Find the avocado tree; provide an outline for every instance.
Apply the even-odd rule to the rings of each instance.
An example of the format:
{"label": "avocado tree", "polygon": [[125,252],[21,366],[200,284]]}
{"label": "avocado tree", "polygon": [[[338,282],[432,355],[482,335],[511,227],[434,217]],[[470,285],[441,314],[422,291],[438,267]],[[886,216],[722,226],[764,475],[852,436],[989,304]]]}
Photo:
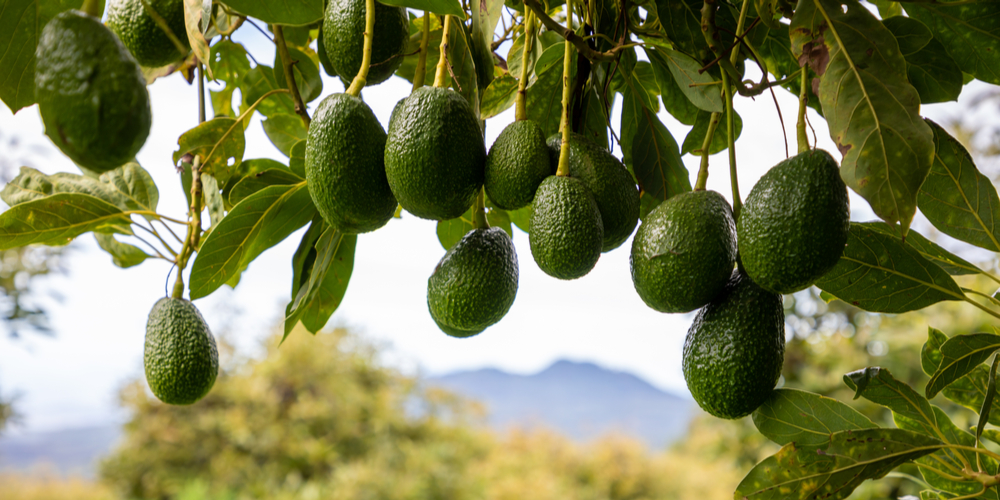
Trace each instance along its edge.
{"label": "avocado tree", "polygon": [[[1000,320],[1000,301],[988,291],[960,286],[972,274],[1000,280],[909,228],[918,208],[939,231],[976,247],[1000,253],[1000,196],[965,148],[942,127],[920,116],[920,104],[953,101],[971,80],[1000,85],[1000,3],[989,0],[798,0],[560,0],[486,0],[465,3],[454,0],[110,0],[104,26],[101,1],[7,0],[0,12],[0,98],[14,113],[37,102],[49,138],[82,172],[47,175],[26,166],[0,193],[10,208],[0,216],[0,250],[36,245],[60,246],[89,231],[122,268],[161,258],[177,267],[172,293],[155,307],[146,334],[146,374],[155,395],[167,402],[189,404],[211,389],[218,367],[214,340],[192,301],[239,282],[241,273],[257,256],[307,225],[295,255],[284,335],[299,323],[314,333],[324,326],[347,292],[357,235],[380,228],[402,211],[438,222],[437,235],[447,252],[428,283],[429,312],[444,332],[459,338],[477,334],[504,317],[517,292],[518,263],[509,235],[515,226],[528,233],[534,262],[556,279],[577,279],[636,232],[631,251],[634,287],[647,305],[664,312],[700,311],[685,343],[685,378],[700,406],[723,419],[751,415],[758,431],[784,447],[749,471],[734,493],[736,498],[845,498],[861,483],[913,462],[922,473],[923,498],[980,498],[1000,496],[1000,456],[982,441],[999,442],[996,383],[998,332],[951,336],[931,326],[918,363],[931,378],[921,393],[877,366],[846,374],[843,382],[859,396],[892,410],[896,428],[881,428],[843,402],[794,389],[776,389],[785,343],[780,296],[817,285],[824,297],[877,313],[906,313],[943,301],[961,301]],[[134,159],[152,124],[146,85],[176,73],[203,88],[207,79],[225,83],[220,91],[198,92],[201,124],[179,136],[173,157],[189,211],[171,215],[158,213],[159,187]],[[798,96],[797,155],[779,164],[751,190],[744,206],[737,180],[737,139],[743,124],[732,102],[782,89]],[[361,90],[396,75],[413,83],[384,130],[361,97]],[[262,129],[288,161],[244,158],[245,129],[255,112],[263,116]],[[258,29],[268,24],[277,55],[270,67],[231,39],[236,30]],[[825,119],[841,160],[809,146],[806,109]],[[979,414],[975,429],[961,429],[929,400],[939,394]],[[517,118],[489,149],[482,139],[487,121],[514,106]],[[864,198],[882,222],[848,221],[847,188]],[[713,167],[731,171],[733,204],[704,188]],[[322,91],[321,71],[344,80],[346,90],[311,106]],[[691,129],[680,145],[656,115],[664,109]],[[680,157],[688,153],[701,157],[694,187]],[[728,166],[709,165],[709,156],[727,150]],[[745,370],[748,360],[767,360],[760,370]],[[747,78],[747,66],[759,69],[760,81]],[[621,122],[611,123],[613,106],[621,106]],[[613,140],[621,148],[621,160],[609,154]]]}

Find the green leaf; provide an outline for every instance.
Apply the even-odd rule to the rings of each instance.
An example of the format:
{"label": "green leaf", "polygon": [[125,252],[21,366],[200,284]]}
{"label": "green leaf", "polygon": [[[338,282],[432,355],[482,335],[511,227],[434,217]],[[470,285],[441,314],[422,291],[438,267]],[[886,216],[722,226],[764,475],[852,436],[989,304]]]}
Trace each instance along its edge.
{"label": "green leaf", "polygon": [[[710,59],[714,57],[709,55],[707,43],[701,29],[701,0],[657,0],[654,4],[656,14],[663,32],[678,51],[679,50],[691,56]],[[727,8],[717,10],[716,19],[716,25],[725,29],[719,31],[721,38],[719,44],[723,47],[729,47],[733,41],[730,33],[736,32],[735,21]]]}
{"label": "green leaf", "polygon": [[964,300],[964,294],[952,278],[938,266],[925,258],[915,249],[903,244],[899,239],[870,228],[866,224],[852,223],[849,238],[843,254],[837,265],[817,282],[816,286],[841,300],[868,311],[898,313],[919,309],[944,300]]}
{"label": "green leaf", "polygon": [[483,92],[480,114],[482,119],[488,119],[498,115],[513,106],[517,95],[518,85],[518,80],[508,74],[493,80]]}
{"label": "green leaf", "polygon": [[458,20],[461,18],[451,17],[452,23],[448,47],[448,61],[451,66],[451,71],[455,76],[451,82],[451,86],[468,101],[477,117],[480,112],[480,104],[477,71],[464,25]]}
{"label": "green leaf", "polygon": [[265,23],[297,26],[308,25],[323,18],[324,1],[320,0],[224,0],[221,2],[238,12],[259,19]]}
{"label": "green leaf", "polygon": [[530,233],[529,224],[532,211],[532,205],[530,204],[518,210],[506,212],[512,224],[526,233]]}
{"label": "green leaf", "polygon": [[421,11],[428,11],[442,16],[451,15],[464,19],[465,15],[460,3],[456,0],[379,0],[382,4],[400,6]]}
{"label": "green leaf", "polygon": [[225,82],[231,95],[232,90],[239,85],[245,75],[251,70],[248,53],[242,45],[228,40],[221,40],[211,47],[210,66],[216,79]]}
{"label": "green leaf", "polygon": [[922,23],[911,18],[898,16],[883,20],[883,24],[891,31],[896,38],[907,65],[907,74],[909,82],[915,87],[923,104],[957,100],[963,86],[961,70],[948,54],[943,45],[935,39],[929,29]]}
{"label": "green leaf", "polygon": [[784,446],[778,453],[767,458],[752,469],[737,487],[735,497],[749,500],[764,499],[796,499],[803,500],[817,498],[836,500],[846,498],[865,480],[881,478],[897,466],[941,449],[945,445],[936,439],[900,429],[866,429],[843,431],[832,434],[828,443],[810,446],[791,443]]}
{"label": "green leaf", "polygon": [[[558,132],[562,110],[561,101],[563,47],[554,45],[545,51],[535,67],[537,79],[526,91],[526,102],[528,118],[535,121],[542,129],[544,136],[548,137]],[[545,55],[551,53],[557,56],[553,59],[548,59]],[[543,58],[550,60],[548,64],[543,65]]]}
{"label": "green leaf", "polygon": [[225,216],[225,205],[221,195],[217,180],[211,174],[203,173],[200,176],[202,181],[203,203],[208,212],[210,221],[209,230],[213,229]]}
{"label": "green leaf", "polygon": [[[90,195],[116,206],[124,211],[142,211],[155,212],[158,201],[158,190],[148,172],[136,163],[128,163],[96,178],[70,173],[59,173],[48,176],[35,169],[28,167],[22,167],[18,176],[8,182],[0,193],[0,198],[11,207],[17,205],[60,193],[78,193]],[[151,214],[143,214],[148,220],[156,217]]]}
{"label": "green leaf", "polygon": [[893,34],[869,11],[855,0],[817,0],[800,3],[790,25],[793,52],[807,62],[820,77],[819,96],[832,138],[844,156],[841,166],[841,174],[846,184],[867,200],[879,217],[891,223],[900,222],[904,232],[908,229],[916,210],[917,193],[929,170],[933,156],[933,135],[919,115],[920,98],[907,79],[907,66]]}
{"label": "green leaf", "polygon": [[304,179],[293,172],[286,168],[270,168],[265,170],[259,171],[245,177],[236,184],[229,193],[229,203],[234,206],[238,204],[244,199],[261,190],[268,187],[278,185],[292,185],[301,183]]}
{"label": "green leaf", "polygon": [[288,114],[275,114],[263,121],[262,125],[265,133],[278,150],[287,156],[291,157],[291,149],[297,142],[307,139],[307,130],[302,120],[298,115]]}
{"label": "green leaf", "polygon": [[877,426],[866,417],[849,406],[834,399],[801,390],[784,388],[774,390],[771,395],[752,415],[753,423],[763,435],[781,446],[793,442],[802,445],[820,445],[829,442],[832,433],[840,431],[876,428]]}
{"label": "green leaf", "polygon": [[[318,66],[308,55],[295,48],[289,47],[288,50],[290,58],[293,62],[292,70],[297,87],[304,102],[308,103],[319,97],[323,88]],[[280,55],[276,52],[273,71],[276,84],[278,88],[288,88],[286,82]]]}
{"label": "green leaf", "polygon": [[50,196],[19,204],[8,209],[0,215],[0,251],[31,244],[42,244],[54,246],[64,245],[80,234],[91,231],[112,231],[130,234],[129,226],[131,222],[127,214],[114,205],[88,194],[76,193],[58,193]]}
{"label": "green leaf", "polygon": [[[523,55],[524,35],[523,34],[515,39],[508,52],[507,60],[508,72],[516,78],[520,78],[522,57]],[[533,45],[529,55],[527,72],[529,80],[528,84],[533,83],[535,76],[534,70],[536,62],[543,52],[542,37],[536,35],[533,39]]]}
{"label": "green leaf", "polygon": [[326,227],[316,242],[312,252],[315,256],[311,262],[307,280],[297,291],[293,301],[286,307],[285,338],[293,326],[300,321],[311,333],[316,333],[324,327],[335,310],[339,307],[352,275],[357,236],[343,234],[330,227]]}
{"label": "green leaf", "polygon": [[294,185],[282,185],[267,187],[246,198],[233,208],[202,244],[191,270],[190,295],[192,300],[206,296],[225,283],[264,251],[276,244],[304,225],[312,218],[316,211],[304,182]]}
{"label": "green leaf", "polygon": [[[989,380],[989,370],[984,366],[977,366],[968,374],[945,387],[942,393],[949,400],[978,412],[981,411],[988,390]],[[942,331],[928,327],[928,341],[924,344],[921,354],[921,364],[924,372],[928,375],[932,375],[937,369],[942,358],[939,347],[949,339]],[[994,400],[990,414],[989,421],[994,425],[1000,425],[1000,401]]]}
{"label": "green leaf", "polygon": [[941,42],[962,71],[988,83],[1000,84],[1000,23],[996,22],[1000,14],[1000,3],[989,1],[970,4],[950,6],[937,3],[906,3],[905,10],[909,16],[927,25],[934,34],[935,38]]}
{"label": "green leaf", "polygon": [[703,65],[689,56],[677,51],[664,48],[651,49],[650,61],[654,64],[666,67],[670,72],[677,86],[693,105],[703,110],[711,112],[723,112],[724,108],[721,93],[721,84],[712,84],[716,79],[707,72],[703,73],[697,72]]}
{"label": "green leaf", "polygon": [[585,107],[582,125],[580,129],[580,134],[595,144],[605,149],[609,149],[608,129],[610,128],[608,113],[614,108],[614,104],[617,94],[612,92],[608,99],[608,108],[605,110],[603,102],[599,94],[600,90],[596,86],[588,90],[585,97]]}
{"label": "green leaf", "polygon": [[301,140],[292,146],[290,154],[289,167],[294,173],[302,178],[306,178],[305,169],[305,150],[307,142],[306,140]]}
{"label": "green leaf", "polygon": [[934,161],[927,179],[921,187],[918,202],[921,211],[938,230],[952,237],[995,252],[1000,251],[1000,198],[990,179],[978,171],[968,151],[941,127],[932,121],[926,120],[933,130],[935,148]]}
{"label": "green leaf", "polygon": [[617,74],[616,79],[618,82],[617,86],[623,91],[627,88],[633,95],[639,99],[645,108],[653,111],[654,113],[659,111],[659,102],[658,97],[659,89],[654,74],[652,66],[648,61],[637,61],[630,71],[624,64],[622,68]]}
{"label": "green leaf", "polygon": [[504,0],[479,0],[481,1],[470,2],[472,23],[470,36],[468,41],[475,57],[477,72],[477,81],[480,88],[485,88],[492,82],[494,64],[491,47],[495,29],[500,19],[504,4]]}
{"label": "green leaf", "polygon": [[632,145],[632,168],[639,185],[643,191],[663,201],[677,194],[687,192],[691,190],[688,172],[681,159],[677,144],[670,132],[660,121],[654,112],[640,106],[638,113],[638,132]]}
{"label": "green leaf", "polygon": [[[476,228],[473,222],[472,207],[464,214],[457,218],[438,222],[436,230],[439,241],[446,250],[450,249],[453,245],[459,242],[467,233]],[[512,237],[513,237],[511,218],[506,211],[492,207],[491,203],[487,202],[487,220],[492,227],[500,227]]]}
{"label": "green leaf", "polygon": [[[287,169],[288,167],[278,161],[268,158],[251,159],[244,160],[225,184],[221,194],[226,205],[226,211],[230,210],[233,204],[229,200],[230,194],[235,186],[246,177],[271,168],[280,169]],[[185,188],[187,193],[191,192],[189,182]],[[184,176],[190,176],[189,172],[185,171]],[[190,204],[190,199],[187,203]]]}
{"label": "green leaf", "polygon": [[995,356],[990,368],[988,388],[984,401],[979,413],[980,413],[976,429],[976,435],[977,439],[982,435],[986,424],[988,422],[996,394],[996,377],[998,365],[1000,362],[1000,356]]}
{"label": "green leaf", "polygon": [[947,335],[939,330],[932,327],[928,327],[928,339],[922,347],[921,354],[921,365],[923,372],[929,376],[936,372],[942,358],[940,347],[948,339]]}
{"label": "green leaf", "polygon": [[207,74],[210,79],[214,79],[213,72],[211,66],[211,56],[208,41],[204,35],[206,29],[210,26],[211,4],[207,10],[205,0],[183,0],[185,26],[186,36],[190,44],[192,52],[200,62],[206,65],[205,67]]}
{"label": "green leaf", "polygon": [[693,125],[699,110],[681,89],[678,85],[670,69],[668,61],[659,51],[652,48],[646,52],[650,59],[659,92],[664,108],[676,119],[686,125]]}
{"label": "green leaf", "polygon": [[[915,231],[911,230],[907,233],[906,244],[919,252],[921,256],[931,261],[953,276],[958,275],[979,274],[983,272],[975,265],[957,256]],[[899,230],[881,221],[862,223],[868,228],[893,237],[899,237]]]}
{"label": "green leaf", "polygon": [[[411,22],[411,31],[418,29],[410,37],[409,46],[415,49],[408,50],[395,74],[413,83],[416,66],[419,61],[419,54],[416,50],[420,43],[423,34],[419,31],[419,26],[422,26],[422,17],[416,17]],[[436,65],[440,56],[439,50],[442,33],[442,28],[438,17],[432,16],[431,29],[429,36],[425,61],[425,74],[424,85],[432,85],[435,74]],[[445,82],[450,81],[450,75],[445,75]]]}
{"label": "green leaf", "polygon": [[118,241],[113,235],[109,234],[95,233],[94,235],[100,248],[112,256],[114,265],[121,268],[129,268],[141,264],[150,256],[136,246]]}
{"label": "green leaf", "polygon": [[178,140],[179,149],[173,153],[173,162],[178,163],[185,154],[200,155],[204,162],[201,167],[201,172],[213,174],[219,182],[225,183],[231,175],[234,168],[238,167],[242,160],[245,149],[245,140],[244,129],[239,122],[232,118],[226,117],[219,117],[203,123],[184,133]]}
{"label": "green leaf", "polygon": [[[687,135],[686,135],[681,148],[681,155],[690,153],[696,156],[700,156],[705,136],[707,132],[712,113],[702,110],[698,114],[694,125]],[[728,148],[728,135],[726,123],[726,111],[720,115],[720,121],[714,133],[709,150],[709,154],[716,154]],[[742,120],[738,113],[734,112],[734,126],[736,133],[736,139],[738,139],[742,131]]]}
{"label": "green leaf", "polygon": [[947,340],[940,348],[941,360],[937,368],[927,385],[925,392],[928,398],[932,398],[945,387],[968,373],[987,359],[1000,348],[1000,335],[982,333],[965,335],[957,335]]}
{"label": "green leaf", "polygon": [[[245,105],[249,106],[256,102],[269,91],[281,88],[278,85],[272,68],[262,65],[258,65],[244,75],[240,88],[242,92]],[[269,96],[258,105],[256,110],[266,117],[281,113],[294,114],[295,112],[293,99],[286,93],[277,93]]]}

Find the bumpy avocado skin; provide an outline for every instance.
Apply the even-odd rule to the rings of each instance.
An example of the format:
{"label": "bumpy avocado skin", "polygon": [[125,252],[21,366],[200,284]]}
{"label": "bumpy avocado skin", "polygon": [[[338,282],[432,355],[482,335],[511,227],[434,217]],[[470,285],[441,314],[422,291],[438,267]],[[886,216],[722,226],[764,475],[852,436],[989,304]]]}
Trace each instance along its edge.
{"label": "bumpy avocado skin", "polygon": [[56,146],[77,164],[98,173],[109,171],[133,159],[144,143],[150,130],[151,116],[149,97],[140,68],[131,55],[114,34],[96,19],[78,11],[65,11],[52,19],[42,31],[36,50],[35,95],[47,134]]}
{"label": "bumpy avocado skin", "polygon": [[348,234],[355,234],[373,231],[385,225],[393,216],[397,203],[390,189],[385,173],[384,156],[386,133],[370,108],[360,99],[349,94],[332,94],[321,102],[315,113],[310,126],[306,145],[305,168],[308,188],[315,205],[328,224]]}
{"label": "bumpy avocado skin", "polygon": [[812,150],[785,160],[768,171],[752,189],[743,207],[737,227],[739,250],[744,267],[752,279],[762,287],[777,293],[789,294],[809,287],[836,265],[842,254],[848,238],[850,223],[849,199],[846,186],[841,178],[836,161],[824,150]]}
{"label": "bumpy avocado skin", "polygon": [[[344,81],[350,83],[358,73],[362,63],[366,22],[366,0],[330,0],[327,6],[322,25],[324,49],[330,62]],[[375,2],[375,23],[370,66],[365,85],[375,85],[383,82],[392,76],[403,60],[402,55],[409,37],[409,23],[405,8]]]}
{"label": "bumpy avocado skin", "polygon": [[452,336],[467,337],[480,332],[499,321],[508,312],[516,297],[519,275],[517,257],[510,236],[500,228],[494,227],[486,229],[474,229],[468,233],[445,254],[428,280],[428,305],[431,315],[444,332]]}
{"label": "bumpy avocado skin", "polygon": [[146,378],[152,392],[163,402],[175,405],[188,405],[197,401],[207,394],[214,384],[218,373],[218,353],[215,340],[203,318],[195,306],[187,300],[165,297],[156,303],[149,314],[145,338],[144,363]]}
{"label": "bumpy avocado skin", "polygon": [[385,152],[385,164],[387,177],[391,190],[402,207],[417,217],[435,220],[449,220],[460,216],[471,206],[483,184],[486,149],[479,124],[470,106],[462,96],[452,90],[426,86],[414,91],[397,105],[391,116]]}
{"label": "bumpy avocado skin", "polygon": [[[603,252],[608,252],[622,245],[632,233],[639,221],[640,202],[638,188],[628,170],[607,150],[595,144],[582,135],[571,132],[569,144],[569,173],[571,177],[577,178],[584,182],[592,193],[601,213],[604,230]],[[553,169],[557,168],[561,137],[554,136],[548,140],[551,155],[555,158],[551,164]]]}
{"label": "bumpy avocado skin", "polygon": [[583,182],[571,177],[561,177],[553,175],[545,179],[537,190],[529,223],[529,243],[534,260],[545,273],[556,278],[567,280],[577,279],[589,273],[599,259],[604,238],[601,214],[592,194]]}
{"label": "bumpy avocado skin", "polygon": [[187,55],[190,47],[186,31],[183,0],[146,0],[151,8],[165,20],[171,31],[186,49],[182,53],[145,10],[141,0],[109,0],[107,7],[107,26],[115,32],[140,65],[153,68],[167,65]]}
{"label": "bumpy avocado skin", "polygon": [[668,313],[688,312],[703,306],[720,294],[728,282],[736,260],[736,234],[731,208],[726,200],[715,191],[696,191],[676,195],[657,206],[640,226],[633,240],[630,261],[634,287],[645,303],[657,311]]}
{"label": "bumpy avocado skin", "polygon": [[785,345],[784,318],[781,296],[758,287],[745,273],[735,270],[723,293],[698,313],[687,335],[683,351],[683,372],[690,391],[702,409],[719,418],[736,419],[750,414],[769,397],[781,373]]}
{"label": "bumpy avocado skin", "polygon": [[531,120],[520,120],[512,123],[503,130],[490,149],[486,162],[484,184],[486,193],[496,207],[506,210],[517,210],[531,203],[539,185],[552,171],[543,132],[537,123]]}

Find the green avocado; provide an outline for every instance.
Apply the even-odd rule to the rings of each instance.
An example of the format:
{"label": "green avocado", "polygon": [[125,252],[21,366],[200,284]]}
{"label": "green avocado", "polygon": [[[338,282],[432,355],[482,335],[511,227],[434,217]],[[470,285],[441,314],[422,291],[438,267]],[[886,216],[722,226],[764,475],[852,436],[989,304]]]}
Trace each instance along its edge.
{"label": "green avocado", "polygon": [[601,214],[592,194],[583,182],[575,178],[552,175],[545,179],[537,190],[529,223],[529,243],[534,260],[545,273],[556,278],[567,280],[579,278],[589,273],[599,259],[604,238]]}
{"label": "green avocado", "polygon": [[150,7],[166,21],[168,27],[185,49],[180,52],[174,43],[147,12],[141,0],[109,0],[107,7],[107,26],[118,36],[140,65],[154,68],[164,66],[184,57],[190,50],[186,29],[183,0],[146,0]]}
{"label": "green avocado", "polygon": [[524,207],[531,203],[539,184],[548,176],[552,174],[544,133],[538,124],[531,120],[519,120],[508,125],[500,134],[492,146],[486,159],[484,185],[487,195],[496,207],[506,210],[516,210]]}
{"label": "green avocado", "polygon": [[199,311],[191,302],[181,299],[166,297],[156,302],[148,318],[145,340],[144,363],[147,382],[154,395],[165,403],[176,405],[188,405],[197,401],[207,394],[214,384],[218,373],[218,353],[215,340]]}
{"label": "green avocado", "polygon": [[657,311],[669,313],[689,312],[708,303],[722,292],[730,278],[736,259],[736,240],[735,227],[729,203],[716,191],[694,191],[673,196],[652,210],[639,228],[633,240],[630,260],[632,278],[635,289],[646,304]]}
{"label": "green avocado", "polygon": [[[348,84],[354,79],[361,67],[364,50],[364,33],[366,26],[366,0],[329,0],[322,24],[323,42],[326,55],[332,67],[336,69],[340,77]],[[409,22],[405,7],[391,6],[375,1],[375,23],[370,66],[365,85],[376,85],[390,78],[403,61],[403,53],[409,38]]]}
{"label": "green avocado", "polygon": [[757,286],[749,277],[739,270],[735,270],[723,293],[699,312],[688,332],[683,349],[683,371],[688,388],[701,408],[716,417],[727,419],[741,418],[753,412],[769,397],[781,374],[785,344],[784,315],[781,296]]}
{"label": "green avocado", "polygon": [[518,286],[518,264],[514,247],[509,235],[500,228],[472,229],[444,255],[428,280],[428,306],[433,319],[444,332],[454,337],[468,337],[479,333],[502,319],[514,302]]}
{"label": "green avocado", "polygon": [[133,159],[145,142],[151,126],[150,102],[143,75],[136,61],[115,35],[98,20],[79,11],[65,11],[54,17],[43,29],[36,49],[35,94],[46,133],[57,147],[72,160],[87,169],[99,173],[111,170]]}
{"label": "green avocado", "polygon": [[745,202],[737,226],[739,250],[744,268],[751,278],[763,288],[777,293],[790,294],[808,287],[834,267],[840,258],[847,242],[850,226],[849,200],[846,186],[841,178],[836,161],[824,150],[812,150],[795,156],[779,163],[766,173],[752,189]]}
{"label": "green avocado", "polygon": [[373,231],[385,225],[393,217],[397,204],[386,178],[384,159],[386,133],[370,108],[360,99],[349,94],[339,93],[330,95],[321,102],[314,115],[308,133],[305,156],[305,170],[308,188],[315,205],[326,222],[345,233],[354,234]]}
{"label": "green avocado", "polygon": [[[595,144],[582,135],[571,132],[569,154],[569,175],[584,182],[592,193],[601,213],[604,231],[603,252],[607,252],[621,246],[633,232],[639,219],[640,198],[638,188],[628,170],[607,150]],[[561,137],[555,136],[548,140],[550,156],[555,158],[551,165],[553,174],[558,164],[559,151],[561,144]]]}
{"label": "green avocado", "polygon": [[467,101],[459,94],[449,89],[426,86],[416,89],[395,107],[390,120],[385,151],[385,167],[390,188],[401,206],[417,217],[435,220],[447,220],[459,217],[472,205],[483,184],[486,150],[479,123]]}

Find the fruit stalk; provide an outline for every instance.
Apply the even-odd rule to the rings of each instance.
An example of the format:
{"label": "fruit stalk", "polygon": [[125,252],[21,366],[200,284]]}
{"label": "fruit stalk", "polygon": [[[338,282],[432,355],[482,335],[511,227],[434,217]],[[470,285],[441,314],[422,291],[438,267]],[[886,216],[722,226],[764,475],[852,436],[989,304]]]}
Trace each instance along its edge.
{"label": "fruit stalk", "polygon": [[733,202],[733,219],[738,221],[742,205],[739,189],[735,145],[735,132],[733,102],[733,88],[726,73],[722,72],[722,78],[725,95],[727,118],[727,141]]}
{"label": "fruit stalk", "polygon": [[721,119],[721,113],[713,112],[710,116],[708,128],[700,150],[701,154],[701,159],[699,171],[694,190],[699,191],[705,190],[707,185],[710,147],[716,129]]}
{"label": "fruit stalk", "polygon": [[450,33],[452,15],[445,15],[442,21],[443,25],[442,40],[440,46],[440,55],[436,70],[433,86],[436,87],[444,87],[447,73],[447,56],[448,44]]}
{"label": "fruit stalk", "polygon": [[183,298],[184,285],[183,278],[183,272],[186,267],[188,260],[200,243],[201,229],[202,192],[201,171],[201,157],[196,155],[191,166],[192,183],[191,188],[191,203],[189,213],[190,219],[186,238],[176,262],[178,272],[172,292],[172,297],[178,299]]}
{"label": "fruit stalk", "polygon": [[359,97],[361,91],[365,86],[371,62],[371,57],[375,19],[375,0],[366,0],[366,25],[364,35],[364,47],[361,67],[346,92],[355,97]]}
{"label": "fruit stalk", "polygon": [[804,65],[802,72],[799,99],[798,120],[797,118],[796,129],[798,148],[799,155],[809,150],[808,139],[806,133],[806,111],[808,100],[808,71]]}
{"label": "fruit stalk", "polygon": [[[569,115],[572,89],[570,85],[573,48],[572,43],[567,39],[564,43],[565,47],[562,89],[562,116],[560,125],[560,129],[562,136],[558,166],[556,176],[569,176],[569,156],[570,120]],[[572,0],[566,0],[567,29],[572,31],[572,15],[573,9]]]}
{"label": "fruit stalk", "polygon": [[102,14],[100,11],[100,4],[99,0],[84,0],[84,1],[81,7],[81,11],[93,17],[100,19]]}
{"label": "fruit stalk", "polygon": [[203,66],[200,60],[197,64],[198,89],[199,93],[198,106],[199,106],[198,110],[199,124],[206,122],[206,109]]}
{"label": "fruit stalk", "polygon": [[473,224],[476,229],[488,229],[490,226],[486,215],[485,206],[485,189],[481,187],[475,203],[473,211]]}
{"label": "fruit stalk", "polygon": [[[293,63],[289,54],[281,26],[277,24],[273,24],[274,39],[282,64],[287,87],[291,91],[294,102],[295,111],[301,118],[307,129],[311,121],[295,81],[292,67]],[[366,49],[370,49],[370,43],[366,37]],[[374,8],[369,8],[367,12],[372,12]],[[363,66],[364,71],[367,72],[367,66]],[[369,21],[369,26],[372,22],[373,21]],[[365,52],[368,54],[370,50]]]}
{"label": "fruit stalk", "polygon": [[426,63],[429,41],[431,15],[429,11],[425,11],[423,16],[422,31],[422,37],[420,45],[420,50],[418,58],[418,62],[416,67],[411,91],[423,86],[426,78]]}
{"label": "fruit stalk", "polygon": [[525,28],[524,41],[524,45],[522,50],[521,69],[518,85],[518,92],[516,98],[516,102],[515,119],[519,121],[527,119],[526,100],[526,91],[528,75],[528,66],[527,61],[533,45],[535,32],[534,25],[534,17],[529,9],[525,13],[524,30]]}

